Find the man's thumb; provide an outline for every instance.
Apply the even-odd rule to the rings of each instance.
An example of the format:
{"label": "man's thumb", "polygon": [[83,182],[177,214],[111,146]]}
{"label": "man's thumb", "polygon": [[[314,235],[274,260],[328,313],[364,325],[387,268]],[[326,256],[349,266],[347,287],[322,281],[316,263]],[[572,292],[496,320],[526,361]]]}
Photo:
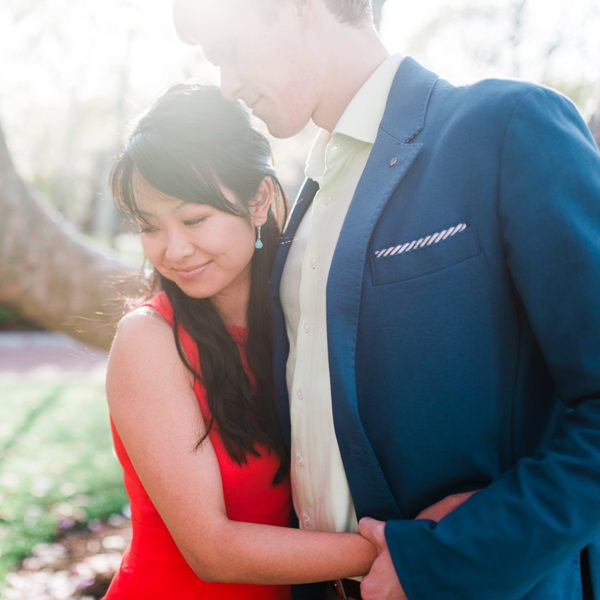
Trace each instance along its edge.
{"label": "man's thumb", "polygon": [[374,519],[370,517],[363,517],[358,524],[358,533],[367,539],[377,547],[385,546],[385,522]]}

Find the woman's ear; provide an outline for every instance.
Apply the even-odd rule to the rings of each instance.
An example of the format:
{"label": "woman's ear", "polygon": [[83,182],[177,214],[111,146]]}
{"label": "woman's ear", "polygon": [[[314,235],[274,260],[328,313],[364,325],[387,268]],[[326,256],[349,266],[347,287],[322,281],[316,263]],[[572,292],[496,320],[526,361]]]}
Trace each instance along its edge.
{"label": "woman's ear", "polygon": [[259,185],[257,192],[255,196],[249,205],[252,225],[256,227],[263,225],[267,221],[269,209],[276,193],[275,187],[272,178],[269,176],[265,176]]}

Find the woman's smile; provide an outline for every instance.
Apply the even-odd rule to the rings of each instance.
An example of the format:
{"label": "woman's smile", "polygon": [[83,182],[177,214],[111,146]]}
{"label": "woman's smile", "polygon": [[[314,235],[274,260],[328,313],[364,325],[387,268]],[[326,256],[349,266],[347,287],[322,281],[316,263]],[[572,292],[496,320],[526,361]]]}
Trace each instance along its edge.
{"label": "woman's smile", "polygon": [[194,266],[182,268],[171,268],[172,272],[180,279],[188,281],[193,279],[204,273],[208,268],[212,261],[205,262],[206,263]]}

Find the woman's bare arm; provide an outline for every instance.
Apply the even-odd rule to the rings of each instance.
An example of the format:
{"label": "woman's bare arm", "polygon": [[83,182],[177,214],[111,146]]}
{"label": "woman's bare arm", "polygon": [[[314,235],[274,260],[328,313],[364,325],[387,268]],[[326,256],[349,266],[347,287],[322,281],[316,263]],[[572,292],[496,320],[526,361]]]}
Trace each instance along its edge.
{"label": "woman's bare arm", "polygon": [[107,373],[107,395],[112,418],[139,477],[183,555],[197,575],[207,581],[277,584],[321,581],[360,575],[367,573],[376,553],[373,546],[358,534],[301,531],[296,529],[231,521],[226,515],[219,464],[209,439],[194,449],[205,427],[193,389],[193,380],[177,354],[170,326],[151,309],[133,311],[121,321],[112,349]]}

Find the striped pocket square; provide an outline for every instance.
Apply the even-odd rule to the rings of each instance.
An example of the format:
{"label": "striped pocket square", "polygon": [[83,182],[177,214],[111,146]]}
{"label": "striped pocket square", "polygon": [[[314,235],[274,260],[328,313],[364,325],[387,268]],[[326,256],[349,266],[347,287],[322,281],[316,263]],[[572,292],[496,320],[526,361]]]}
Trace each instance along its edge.
{"label": "striped pocket square", "polygon": [[423,247],[432,246],[463,232],[469,227],[464,223],[459,223],[451,227],[418,239],[385,248],[378,250],[374,253],[376,258],[382,258],[408,253]]}

